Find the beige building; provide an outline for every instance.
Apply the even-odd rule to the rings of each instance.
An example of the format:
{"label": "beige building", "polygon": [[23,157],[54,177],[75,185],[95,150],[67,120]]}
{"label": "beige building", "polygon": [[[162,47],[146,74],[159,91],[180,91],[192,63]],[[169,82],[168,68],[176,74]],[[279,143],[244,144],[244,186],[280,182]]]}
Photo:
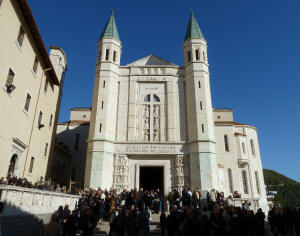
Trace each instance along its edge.
{"label": "beige building", "polygon": [[233,113],[231,109],[216,109],[212,108],[208,59],[207,52],[207,43],[193,14],[191,15],[182,48],[184,60],[184,66],[179,66],[153,55],[148,56],[124,66],[120,65],[122,46],[113,14],[112,13],[98,42],[98,56],[96,66],[94,88],[86,162],[85,179],[85,186],[93,188],[101,187],[106,188],[113,187],[119,190],[143,187],[148,189],[161,188],[166,195],[172,188],[181,189],[185,187],[201,189],[204,193],[213,189],[224,192],[226,196],[232,195],[235,190],[241,193],[242,198],[251,200],[255,208],[260,207],[267,209],[266,195],[256,128],[252,126],[234,122]]}
{"label": "beige building", "polygon": [[33,182],[35,182],[45,178],[48,159],[51,148],[52,141],[56,137],[52,134],[55,129],[60,104],[61,90],[67,65],[65,54],[61,48],[57,47],[51,47],[50,54],[48,54],[28,4],[26,0],[2,0],[0,3],[0,30],[1,34],[0,41],[0,139],[1,160],[0,171],[0,176],[11,176],[24,177]]}
{"label": "beige building", "polygon": [[69,185],[70,181],[84,183],[84,178],[86,157],[90,118],[91,108],[72,108],[70,114],[70,120],[67,122],[62,122],[57,124],[57,128],[55,142],[55,148],[54,152],[49,161],[48,172],[47,176],[51,178],[54,181],[65,185]]}

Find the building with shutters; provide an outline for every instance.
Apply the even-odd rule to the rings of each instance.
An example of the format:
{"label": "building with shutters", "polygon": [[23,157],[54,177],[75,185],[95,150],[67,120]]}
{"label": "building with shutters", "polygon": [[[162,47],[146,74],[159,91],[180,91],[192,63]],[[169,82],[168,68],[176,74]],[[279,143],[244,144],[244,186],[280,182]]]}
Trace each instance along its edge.
{"label": "building with shutters", "polygon": [[64,52],[61,48],[52,46],[48,54],[29,6],[27,0],[2,0],[0,3],[0,30],[1,34],[0,47],[0,157],[1,164],[0,167],[0,177],[9,177],[26,178],[34,183],[45,179],[49,155],[53,148],[57,120],[61,97],[61,91],[67,66],[66,56]]}

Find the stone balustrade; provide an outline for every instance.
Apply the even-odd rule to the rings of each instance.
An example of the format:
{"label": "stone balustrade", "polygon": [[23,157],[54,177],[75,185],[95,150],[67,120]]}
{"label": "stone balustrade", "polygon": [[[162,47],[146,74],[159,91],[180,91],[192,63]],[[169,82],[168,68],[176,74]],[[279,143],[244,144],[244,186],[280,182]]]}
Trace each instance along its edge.
{"label": "stone balustrade", "polygon": [[24,213],[28,213],[36,215],[41,214],[47,214],[52,213],[57,210],[60,205],[64,206],[68,204],[71,211],[76,208],[76,204],[79,200],[80,196],[47,191],[29,188],[20,187],[7,185],[0,185],[0,201],[5,203],[3,215],[14,215]]}
{"label": "stone balustrade", "polygon": [[242,202],[243,204],[246,200],[247,201],[251,203],[250,208],[251,210],[255,210],[255,211],[259,209],[260,208],[259,203],[259,198],[233,198],[233,200],[234,206],[241,207],[242,207]]}

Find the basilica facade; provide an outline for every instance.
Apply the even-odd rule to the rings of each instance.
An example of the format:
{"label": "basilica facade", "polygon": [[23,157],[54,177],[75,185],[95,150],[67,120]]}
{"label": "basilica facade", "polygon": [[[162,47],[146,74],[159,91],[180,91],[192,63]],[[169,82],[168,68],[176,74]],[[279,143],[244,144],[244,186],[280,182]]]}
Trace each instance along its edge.
{"label": "basilica facade", "polygon": [[120,65],[122,47],[113,13],[109,19],[98,42],[98,54],[96,66],[85,171],[85,187],[98,188],[115,188],[119,190],[143,187],[148,189],[159,188],[166,194],[174,188],[181,189],[185,188],[200,189],[204,192],[213,189],[224,192],[225,196],[232,195],[234,191],[240,192],[242,198],[255,200],[257,205],[262,207],[266,205],[266,195],[256,128],[250,125],[235,122],[233,118],[233,111],[229,109],[216,109],[212,107],[207,49],[207,43],[192,12],[182,47],[184,59],[184,65],[180,66],[167,61],[154,55],[150,55],[127,65]]}

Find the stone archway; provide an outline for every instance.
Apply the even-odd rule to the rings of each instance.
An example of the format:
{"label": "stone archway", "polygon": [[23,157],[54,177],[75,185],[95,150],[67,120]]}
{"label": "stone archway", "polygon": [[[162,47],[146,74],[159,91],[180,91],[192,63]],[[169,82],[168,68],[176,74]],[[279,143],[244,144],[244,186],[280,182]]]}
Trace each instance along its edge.
{"label": "stone archway", "polygon": [[18,156],[17,154],[13,154],[10,160],[10,161],[7,174],[7,178],[13,178],[11,177],[17,176],[18,162]]}

